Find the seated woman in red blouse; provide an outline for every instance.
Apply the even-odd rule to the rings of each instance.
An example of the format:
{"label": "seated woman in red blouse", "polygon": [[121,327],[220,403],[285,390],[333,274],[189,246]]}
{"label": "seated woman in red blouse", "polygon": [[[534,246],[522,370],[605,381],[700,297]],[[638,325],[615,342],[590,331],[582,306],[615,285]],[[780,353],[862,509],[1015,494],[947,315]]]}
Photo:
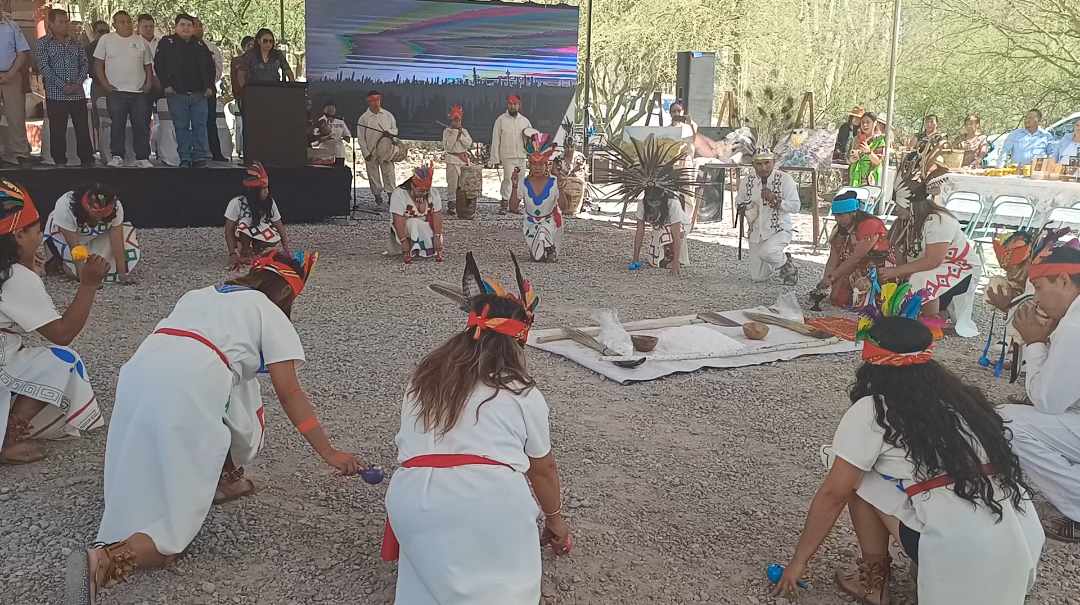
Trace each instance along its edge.
{"label": "seated woman in red blouse", "polygon": [[887,259],[891,261],[888,231],[882,220],[862,210],[855,190],[838,192],[832,203],[832,211],[837,223],[830,241],[830,253],[823,277],[817,287],[820,292],[830,291],[830,302],[837,307],[851,307],[861,303],[855,293],[856,289],[864,293],[866,289],[858,287],[862,278],[866,278],[870,266],[883,267]]}

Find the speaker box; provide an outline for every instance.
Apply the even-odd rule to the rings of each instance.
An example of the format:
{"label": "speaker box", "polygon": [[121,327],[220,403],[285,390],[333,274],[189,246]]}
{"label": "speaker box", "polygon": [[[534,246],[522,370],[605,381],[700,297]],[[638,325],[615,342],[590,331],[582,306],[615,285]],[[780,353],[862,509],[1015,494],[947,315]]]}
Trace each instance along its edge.
{"label": "speaker box", "polygon": [[677,64],[676,97],[685,101],[687,112],[691,119],[700,126],[711,126],[714,100],[715,65],[716,61],[715,53],[711,52],[685,51],[677,53]]}
{"label": "speaker box", "polygon": [[243,109],[244,159],[248,162],[257,160],[267,166],[282,167],[301,167],[307,164],[307,138],[306,83],[250,83],[245,87]]}
{"label": "speaker box", "polygon": [[698,221],[703,222],[719,221],[723,219],[725,182],[728,168],[714,165],[704,164],[699,169],[698,202],[700,206],[698,213]]}

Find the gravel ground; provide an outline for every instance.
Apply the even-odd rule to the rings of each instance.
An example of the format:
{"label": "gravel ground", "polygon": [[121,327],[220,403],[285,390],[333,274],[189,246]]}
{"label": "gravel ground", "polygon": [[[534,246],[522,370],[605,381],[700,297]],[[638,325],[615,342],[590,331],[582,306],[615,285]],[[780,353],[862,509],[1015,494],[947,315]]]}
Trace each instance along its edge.
{"label": "gravel ground", "polygon": [[[622,387],[560,357],[529,349],[530,366],[551,406],[553,433],[576,549],[571,557],[554,561],[545,553],[544,603],[770,603],[763,568],[773,561],[787,562],[799,534],[808,503],[822,476],[816,449],[829,440],[848,403],[844,395],[857,362],[855,355],[827,356],[732,370],[710,370]],[[507,249],[523,250],[518,220],[493,216],[488,205],[478,221],[448,223],[448,263],[418,262],[409,267],[381,256],[387,223],[374,221],[290,227],[293,241],[323,253],[314,279],[293,312],[309,358],[301,377],[335,443],[375,463],[392,466],[401,394],[411,368],[421,356],[463,326],[463,316],[424,288],[431,280],[458,281],[466,249],[478,252],[481,270],[510,278]],[[395,568],[379,560],[384,488],[332,476],[291,427],[278,406],[270,404],[268,445],[250,473],[261,490],[256,496],[214,508],[196,540],[174,568],[144,574],[103,594],[102,604],[211,604],[392,603]],[[707,225],[689,250],[694,263],[680,279],[658,270],[627,271],[632,234],[602,222],[571,219],[558,264],[525,266],[542,298],[537,326],[582,325],[596,306],[616,306],[625,321],[771,303],[782,290],[778,284],[752,285],[735,257],[728,225]],[[30,466],[0,468],[0,603],[26,605],[59,602],[64,554],[93,540],[102,507],[102,465],[106,431],[101,429],[80,440],[48,444],[49,459]],[[224,272],[220,229],[144,230],[140,235],[146,254],[135,287],[108,286],[98,297],[89,325],[74,345],[86,361],[107,419],[119,368],[185,290],[220,281]],[[1080,548],[1049,543],[1044,553],[1039,584],[1029,603],[1080,604]],[[845,602],[830,578],[853,555],[854,535],[844,518],[811,565],[813,585],[800,602],[816,604]],[[983,341],[950,339],[939,348],[939,358],[972,381],[985,382],[999,402],[1021,390],[993,382],[976,363]],[[905,563],[898,563],[893,588],[895,603],[914,602]],[[801,253],[802,295],[810,288],[825,258]],[[50,277],[48,287],[61,308],[72,298],[72,282]]]}

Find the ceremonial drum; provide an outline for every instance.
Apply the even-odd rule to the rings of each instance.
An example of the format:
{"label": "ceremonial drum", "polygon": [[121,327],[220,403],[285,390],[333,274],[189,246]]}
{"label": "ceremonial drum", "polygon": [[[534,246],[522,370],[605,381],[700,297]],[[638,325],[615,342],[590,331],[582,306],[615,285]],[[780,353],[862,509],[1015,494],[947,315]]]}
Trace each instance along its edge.
{"label": "ceremonial drum", "polygon": [[393,153],[391,161],[396,163],[405,161],[408,153],[408,147],[399,141],[394,143],[393,148]]}
{"label": "ceremonial drum", "polygon": [[560,177],[558,180],[558,187],[561,194],[559,201],[560,208],[564,215],[572,216],[579,213],[583,204],[585,189],[585,180],[580,177],[569,177]]}
{"label": "ceremonial drum", "polygon": [[469,199],[476,200],[480,198],[482,193],[482,184],[483,180],[482,173],[482,165],[471,164],[469,165],[461,166],[459,179],[460,183],[459,187],[463,190]]}

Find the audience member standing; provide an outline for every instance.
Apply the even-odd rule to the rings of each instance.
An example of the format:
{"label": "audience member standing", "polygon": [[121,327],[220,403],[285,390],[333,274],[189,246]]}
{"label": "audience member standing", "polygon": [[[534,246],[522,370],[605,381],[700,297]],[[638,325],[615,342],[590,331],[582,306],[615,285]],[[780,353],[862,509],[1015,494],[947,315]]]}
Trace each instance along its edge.
{"label": "audience member standing", "polygon": [[[147,44],[150,50],[151,62],[156,54],[160,39],[156,33],[156,24],[154,19],[150,14],[142,13],[137,18],[137,32]],[[151,95],[156,98],[160,98],[160,93],[161,87],[157,80],[156,74],[151,69],[152,79]]]}
{"label": "audience member standing", "polygon": [[209,156],[206,130],[207,110],[206,99],[213,95],[214,64],[211,54],[205,44],[194,37],[194,17],[180,13],[175,19],[175,33],[161,39],[154,61],[154,67],[163,88],[176,135],[180,167],[204,167]]}
{"label": "audience member standing", "polygon": [[276,48],[276,43],[273,32],[263,27],[256,34],[255,39],[256,45],[252,50],[246,53],[246,69],[243,74],[244,83],[257,82],[272,82],[295,81],[295,76],[283,52]]}
{"label": "audience member standing", "polygon": [[0,16],[0,98],[3,102],[3,113],[7,121],[7,136],[0,148],[0,167],[29,163],[30,146],[26,136],[25,123],[25,89],[23,71],[29,61],[30,47],[17,23],[6,13]]}
{"label": "audience member standing", "polygon": [[358,118],[357,129],[357,137],[365,163],[371,192],[377,206],[389,202],[389,198],[396,187],[394,157],[395,152],[394,141],[398,134],[395,117],[382,107],[382,94],[372,89],[367,95],[368,110]]}
{"label": "audience member standing", "polygon": [[94,166],[90,139],[87,107],[83,84],[88,76],[88,61],[85,49],[69,36],[70,26],[67,12],[59,9],[49,9],[48,14],[49,33],[40,39],[36,50],[38,67],[43,79],[46,95],[46,111],[50,128],[50,147],[52,158],[57,166],[65,166],[67,162],[67,125],[69,117],[75,130],[78,154],[84,167]]}
{"label": "audience member standing", "polygon": [[255,45],[255,38],[251,36],[244,36],[240,41],[241,54],[231,59],[230,66],[230,80],[233,98],[232,104],[234,117],[235,147],[238,156],[242,159],[244,155],[243,128],[243,112],[244,74],[246,74],[246,65],[247,55]]}
{"label": "audience member standing", "polygon": [[206,45],[212,56],[215,70],[212,89],[213,95],[207,98],[207,109],[208,113],[207,126],[208,147],[212,160],[224,162],[229,161],[222,153],[217,121],[217,97],[218,87],[223,74],[223,55],[220,49],[204,36],[204,24],[200,19],[196,18],[194,30],[194,36]]}
{"label": "audience member standing", "polygon": [[[90,92],[91,108],[91,121],[92,129],[96,137],[100,130],[100,117],[98,111],[98,99],[106,97],[106,93],[101,86],[93,69],[94,59],[94,54],[100,39],[110,31],[109,26],[106,22],[99,20],[92,23],[89,36],[90,41],[86,48],[87,61],[90,68],[89,76],[91,80]],[[76,35],[72,35],[73,40],[78,37]],[[78,26],[74,30],[78,32]]]}
{"label": "audience member standing", "polygon": [[147,94],[152,83],[152,60],[149,47],[142,37],[135,34],[130,15],[125,11],[118,11],[112,19],[115,32],[107,34],[99,39],[94,55],[97,78],[107,95],[108,108],[111,121],[110,140],[111,158],[107,165],[114,167],[122,166],[125,149],[125,132],[129,118],[132,126],[134,150],[138,167],[145,168],[153,167],[149,160],[149,99]]}

